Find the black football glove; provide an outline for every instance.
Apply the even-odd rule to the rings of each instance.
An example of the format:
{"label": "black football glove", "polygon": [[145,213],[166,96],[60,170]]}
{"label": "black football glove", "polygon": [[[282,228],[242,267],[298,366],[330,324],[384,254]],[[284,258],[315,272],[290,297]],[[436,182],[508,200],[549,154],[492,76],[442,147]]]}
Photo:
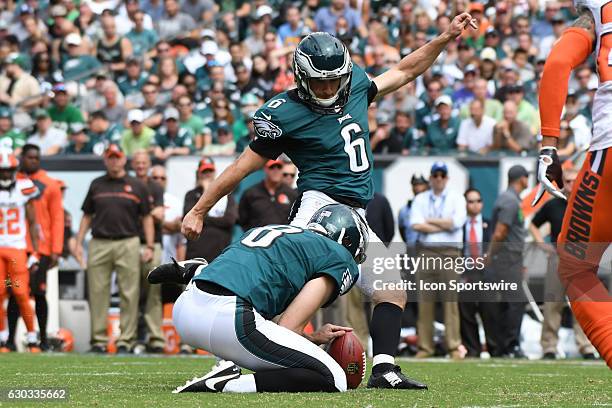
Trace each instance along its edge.
{"label": "black football glove", "polygon": [[[537,175],[539,186],[537,193],[531,205],[535,206],[541,199],[545,191],[558,198],[566,199],[565,195],[558,189],[563,187],[562,169],[559,160],[557,153],[557,149],[554,147],[548,146],[542,148],[540,151]],[[557,183],[558,188],[553,185],[553,181]]]}

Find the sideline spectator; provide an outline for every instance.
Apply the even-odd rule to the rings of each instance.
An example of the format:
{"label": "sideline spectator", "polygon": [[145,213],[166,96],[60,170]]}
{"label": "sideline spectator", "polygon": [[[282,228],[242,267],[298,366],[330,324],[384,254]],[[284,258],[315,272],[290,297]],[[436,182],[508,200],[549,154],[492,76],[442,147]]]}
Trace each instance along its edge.
{"label": "sideline spectator", "polygon": [[[412,203],[410,219],[410,224],[413,230],[419,233],[418,242],[419,248],[426,258],[455,258],[460,256],[459,246],[462,241],[462,228],[466,221],[466,206],[464,197],[450,191],[447,187],[449,179],[447,165],[443,162],[436,162],[431,166],[430,181],[431,189],[417,195]],[[420,290],[419,295],[419,308],[417,326],[417,330],[419,338],[417,358],[427,358],[433,356],[435,351],[433,340],[433,329],[435,305],[437,294],[435,290]],[[463,359],[463,354],[459,349],[461,344],[459,312],[456,296],[447,295],[442,301],[444,313],[445,336],[446,350],[452,359]],[[420,269],[416,271],[417,282],[448,282],[453,279],[457,279],[457,275],[454,269],[438,268],[432,269]]]}
{"label": "sideline spectator", "polygon": [[[161,328],[162,318],[161,285],[150,285],[146,279],[149,271],[161,264],[162,251],[162,225],[164,218],[164,194],[162,186],[150,177],[151,161],[148,152],[144,150],[138,150],[133,153],[131,164],[137,179],[147,187],[151,209],[150,214],[153,220],[154,230],[154,247],[153,256],[147,261],[141,258],[140,269],[141,278],[140,285],[140,305],[144,312],[144,319],[148,333],[146,345],[146,350],[151,353],[164,353],[165,339]],[[141,252],[147,251],[147,242],[144,225],[141,225],[140,234]]]}
{"label": "sideline spectator", "polygon": [[[484,327],[487,350],[494,350],[498,347],[495,341],[495,323],[484,292],[480,292],[471,296],[466,300],[466,296],[460,296],[459,308],[461,321],[461,332],[462,342],[467,351],[466,357],[473,358],[479,358],[482,351],[477,313],[480,317]],[[491,225],[489,220],[483,218],[482,213],[483,206],[481,194],[477,189],[471,188],[464,193],[467,207],[467,221],[463,228],[463,257],[474,259],[482,258],[487,251],[491,236]],[[479,282],[484,280],[484,272],[475,267],[466,270],[461,276],[461,282]],[[476,295],[481,299],[473,299]]]}
{"label": "sideline spectator", "polygon": [[413,197],[400,211],[398,218],[398,226],[401,238],[407,245],[412,246],[417,242],[418,237],[418,233],[412,229],[410,222],[410,215],[412,204],[414,201],[414,197],[423,192],[429,189],[429,182],[421,175],[412,174],[411,182]]}
{"label": "sideline spectator", "polygon": [[239,224],[245,231],[252,228],[272,224],[287,224],[292,204],[297,197],[297,192],[293,189],[287,186],[282,182],[283,174],[282,170],[284,163],[279,160],[268,160],[264,167],[265,176],[263,180],[245,191],[240,199],[239,208]]}
{"label": "sideline spectator", "polygon": [[295,190],[296,184],[297,171],[297,167],[292,162],[283,160],[282,174],[283,176],[282,180],[283,184]]}
{"label": "sideline spectator", "polygon": [[[154,230],[147,188],[142,182],[128,175],[125,169],[127,158],[117,145],[111,144],[104,153],[104,159],[106,174],[92,181],[82,207],[83,213],[79,228],[75,253],[78,261],[83,264],[84,256],[83,245],[86,234],[91,227],[93,237],[89,244],[87,263],[87,276],[91,323],[91,353],[106,353],[108,340],[107,331],[107,313],[110,302],[110,290],[112,271],[116,271],[120,293],[120,325],[121,333],[117,341],[117,354],[130,354],[136,338],[140,284],[140,261],[146,262],[152,260],[154,247]],[[141,219],[146,239],[146,246],[141,255],[139,234]]]}
{"label": "sideline spectator", "polygon": [[161,263],[168,263],[173,258],[180,261],[185,259],[185,239],[180,232],[182,219],[183,203],[174,195],[166,191],[167,185],[167,173],[165,167],[160,165],[156,165],[151,168],[151,174],[150,179],[154,181],[160,185],[164,191],[163,199],[164,205],[164,220],[162,226],[162,258]]}
{"label": "sideline spectator", "polygon": [[491,223],[494,228],[486,260],[493,280],[497,282],[503,281],[516,283],[518,290],[514,292],[508,291],[500,291],[497,301],[490,304],[490,308],[493,314],[493,319],[496,323],[494,338],[498,348],[489,352],[494,357],[525,358],[520,346],[520,331],[526,302],[522,287],[525,269],[523,265],[523,249],[526,233],[521,205],[520,193],[528,187],[528,172],[522,165],[513,165],[508,172],[508,189],[499,195],[494,205]]}
{"label": "sideline spectator", "polygon": [[[213,207],[204,221],[207,227],[197,240],[187,241],[186,258],[203,257],[209,262],[215,259],[231,241],[233,228],[238,218],[238,209],[232,194],[230,194],[222,199]],[[184,199],[183,214],[187,214],[199,199],[205,190],[215,178],[215,165],[213,160],[207,157],[203,157],[198,164],[197,173],[197,184],[195,188],[187,192]]]}

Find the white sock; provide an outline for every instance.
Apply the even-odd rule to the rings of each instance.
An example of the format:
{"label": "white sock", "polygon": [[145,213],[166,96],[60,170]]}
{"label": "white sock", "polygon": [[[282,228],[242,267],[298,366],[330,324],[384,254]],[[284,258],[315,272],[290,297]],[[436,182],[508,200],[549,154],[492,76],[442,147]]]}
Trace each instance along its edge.
{"label": "white sock", "polygon": [[253,374],[246,374],[234,379],[227,382],[222,391],[223,392],[246,393],[252,393],[257,392],[255,380]]}
{"label": "white sock", "polygon": [[378,354],[373,357],[373,366],[376,366],[377,364],[386,363],[395,365],[395,360],[393,356],[385,354]]}
{"label": "white sock", "polygon": [[37,343],[38,341],[38,337],[36,333],[37,332],[28,332],[26,338],[28,343]]}
{"label": "white sock", "polygon": [[8,338],[9,333],[7,329],[0,331],[0,342],[5,342],[9,339]]}

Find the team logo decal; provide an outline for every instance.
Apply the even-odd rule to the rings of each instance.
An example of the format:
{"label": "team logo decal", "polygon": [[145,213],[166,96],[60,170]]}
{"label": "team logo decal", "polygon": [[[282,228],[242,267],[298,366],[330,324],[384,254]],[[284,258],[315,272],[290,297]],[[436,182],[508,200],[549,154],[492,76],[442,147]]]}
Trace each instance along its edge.
{"label": "team logo decal", "polygon": [[277,201],[281,204],[287,204],[289,203],[289,199],[287,195],[285,194],[280,194],[278,197]]}
{"label": "team logo decal", "polygon": [[260,137],[268,138],[273,139],[280,137],[282,134],[282,130],[278,126],[266,119],[255,116],[253,119],[255,132]]}
{"label": "team logo decal", "polygon": [[359,364],[356,362],[352,362],[348,364],[346,368],[348,373],[351,374],[357,374],[359,371]]}
{"label": "team logo decal", "polygon": [[124,187],[125,192],[130,193],[132,192],[132,190],[131,186],[126,184]]}

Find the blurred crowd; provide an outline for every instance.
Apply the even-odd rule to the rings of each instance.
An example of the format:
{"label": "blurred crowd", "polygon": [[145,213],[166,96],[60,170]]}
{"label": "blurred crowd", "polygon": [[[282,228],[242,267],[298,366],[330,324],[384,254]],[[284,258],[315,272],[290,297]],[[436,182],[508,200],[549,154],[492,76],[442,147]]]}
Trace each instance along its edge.
{"label": "blurred crowd", "polygon": [[[66,0],[4,0],[0,2],[0,144],[18,151],[26,142],[40,146],[43,155],[66,154],[102,154],[109,143],[118,143],[128,155],[143,148],[159,159],[188,154],[231,155],[242,151],[254,137],[252,119],[257,108],[270,97],[293,86],[292,53],[302,36],[314,31],[327,31],[339,37],[349,47],[353,60],[374,77],[447,28],[452,15],[468,10],[478,22],[478,29],[468,28],[458,42],[453,42],[425,75],[370,107],[369,125],[374,153],[406,154],[463,151],[481,155],[496,152],[527,154],[536,152],[539,129],[538,86],[546,57],[561,32],[570,24],[575,12],[570,1],[516,0],[489,2],[403,0],[399,2],[366,0],[308,0],[304,1],[136,0],[76,1]],[[591,121],[590,107],[597,82],[593,61],[574,71],[562,123],[560,154],[566,156],[588,144]]]}

